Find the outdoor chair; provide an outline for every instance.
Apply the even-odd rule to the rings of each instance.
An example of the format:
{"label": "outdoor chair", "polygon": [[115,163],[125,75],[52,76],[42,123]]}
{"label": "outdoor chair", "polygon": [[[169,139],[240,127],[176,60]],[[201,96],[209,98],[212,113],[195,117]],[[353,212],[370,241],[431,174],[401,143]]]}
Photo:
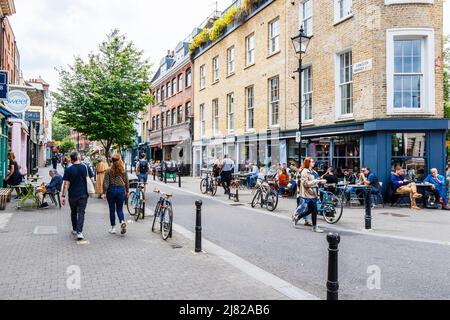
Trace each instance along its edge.
{"label": "outdoor chair", "polygon": [[410,193],[398,193],[396,190],[395,186],[391,183],[389,183],[388,190],[388,196],[391,207],[410,207],[411,205]]}

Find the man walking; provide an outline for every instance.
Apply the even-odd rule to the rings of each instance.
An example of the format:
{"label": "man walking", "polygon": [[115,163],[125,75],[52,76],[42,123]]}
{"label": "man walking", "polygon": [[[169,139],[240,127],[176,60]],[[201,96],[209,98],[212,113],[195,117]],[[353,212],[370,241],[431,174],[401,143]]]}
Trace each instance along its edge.
{"label": "man walking", "polygon": [[142,152],[141,156],[141,160],[137,162],[136,169],[136,175],[138,176],[139,182],[144,183],[144,194],[146,191],[146,187],[148,180],[148,176],[150,171],[150,167],[149,163],[146,159],[146,154]]}
{"label": "man walking", "polygon": [[72,166],[66,169],[63,179],[64,181],[64,186],[62,196],[62,205],[66,206],[66,199],[68,194],[70,208],[71,210],[71,217],[73,230],[72,234],[77,237],[78,242],[84,240],[83,230],[85,217],[85,211],[87,206],[89,195],[87,189],[87,179],[89,178],[94,184],[94,175],[91,169],[85,165],[81,163],[81,158],[79,152],[73,152],[70,157],[71,158]]}
{"label": "man walking", "polygon": [[222,165],[222,172],[221,177],[222,181],[222,185],[225,190],[226,195],[230,193],[230,186],[232,179],[232,175],[234,171],[235,167],[234,160],[230,159],[228,155],[225,155]]}

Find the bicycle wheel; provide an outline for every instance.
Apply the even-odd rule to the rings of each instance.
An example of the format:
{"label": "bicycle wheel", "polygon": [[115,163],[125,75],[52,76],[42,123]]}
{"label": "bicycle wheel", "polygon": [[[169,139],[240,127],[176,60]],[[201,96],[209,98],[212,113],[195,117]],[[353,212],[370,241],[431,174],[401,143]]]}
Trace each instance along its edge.
{"label": "bicycle wheel", "polygon": [[253,209],[254,208],[256,207],[256,206],[261,204],[261,191],[259,190],[257,190],[255,194],[251,204]]}
{"label": "bicycle wheel", "polygon": [[324,209],[323,216],[325,220],[328,224],[335,224],[339,222],[342,217],[343,211],[343,203],[341,199],[333,194],[330,194],[326,200],[324,202],[324,206],[323,204]]}
{"label": "bicycle wheel", "polygon": [[170,205],[163,210],[163,211],[161,215],[161,232],[163,240],[166,241],[169,237],[172,230],[173,216],[173,211]]}
{"label": "bicycle wheel", "polygon": [[160,225],[160,215],[161,211],[160,207],[160,203],[158,201],[158,205],[154,215],[154,218],[152,226],[152,232],[154,233],[155,231],[155,227]]}
{"label": "bicycle wheel", "polygon": [[200,185],[200,191],[203,193],[201,194],[206,194],[208,191],[208,183],[207,179],[202,179]]}
{"label": "bicycle wheel", "polygon": [[217,194],[218,187],[216,181],[212,180],[211,181],[211,186],[210,190],[213,197],[214,196]]}
{"label": "bicycle wheel", "polygon": [[278,193],[272,191],[267,195],[266,202],[268,211],[272,212],[276,210],[278,203],[279,200]]}
{"label": "bicycle wheel", "polygon": [[137,203],[136,199],[137,199],[135,190],[129,194],[129,196],[127,202],[126,201],[127,209],[128,213],[132,216],[135,216],[136,214],[135,208],[136,208]]}

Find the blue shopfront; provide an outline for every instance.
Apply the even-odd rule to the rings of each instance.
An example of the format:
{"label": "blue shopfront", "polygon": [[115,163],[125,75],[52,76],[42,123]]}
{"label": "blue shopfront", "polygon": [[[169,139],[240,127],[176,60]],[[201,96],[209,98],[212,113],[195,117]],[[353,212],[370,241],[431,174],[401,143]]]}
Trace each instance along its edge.
{"label": "blue shopfront", "polygon": [[[353,171],[357,172],[363,167],[368,167],[379,176],[385,187],[389,181],[390,175],[396,164],[401,165],[412,180],[421,180],[427,175],[431,168],[437,168],[441,173],[445,173],[446,163],[446,134],[450,127],[450,120],[440,119],[385,119],[323,127],[312,127],[303,129],[303,155],[315,158],[318,166],[319,173],[325,172],[330,165],[336,168],[339,176],[344,168],[348,168]],[[298,146],[295,141],[295,132],[287,132],[283,134],[287,144],[288,161],[295,161],[298,157]]]}

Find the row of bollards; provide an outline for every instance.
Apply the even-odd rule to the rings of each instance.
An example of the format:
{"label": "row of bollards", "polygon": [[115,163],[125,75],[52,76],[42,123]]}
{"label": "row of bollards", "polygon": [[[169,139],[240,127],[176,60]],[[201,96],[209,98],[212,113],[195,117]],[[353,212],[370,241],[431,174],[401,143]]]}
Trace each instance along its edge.
{"label": "row of bollards", "polygon": [[[339,296],[338,265],[338,255],[339,251],[340,235],[337,233],[329,233],[327,236],[327,240],[329,245],[328,252],[329,250],[328,267],[327,294],[327,300],[334,301],[339,300]],[[196,215],[195,238],[195,253],[202,253],[202,208],[203,202],[199,200],[195,202],[196,210]]]}
{"label": "row of bollards", "polygon": [[365,191],[364,195],[365,199],[365,229],[367,230],[371,230],[372,228],[372,197],[371,188],[366,188]]}

